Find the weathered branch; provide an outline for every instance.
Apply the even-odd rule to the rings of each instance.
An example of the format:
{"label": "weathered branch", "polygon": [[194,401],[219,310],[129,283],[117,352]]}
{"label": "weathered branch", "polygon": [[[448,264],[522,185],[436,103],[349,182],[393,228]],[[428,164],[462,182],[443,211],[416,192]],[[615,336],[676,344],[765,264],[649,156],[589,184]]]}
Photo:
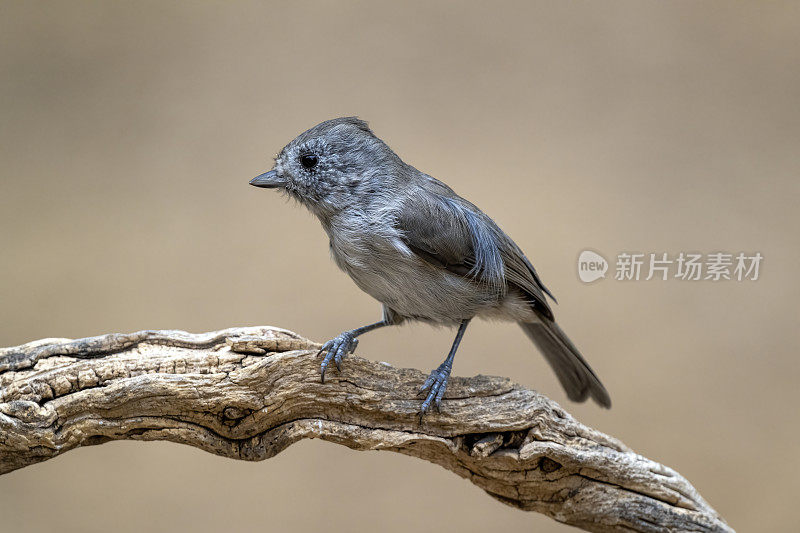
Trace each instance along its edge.
{"label": "weathered branch", "polygon": [[636,454],[619,441],[580,424],[551,400],[501,377],[452,378],[440,414],[431,414],[419,425],[417,389],[426,376],[420,372],[349,356],[341,373],[330,371],[324,384],[320,383],[316,344],[288,331],[267,327],[247,327],[195,335],[179,331],[147,331],[130,334],[112,334],[80,340],[47,339],[0,351],[0,474],[52,458],[73,448],[121,439],[170,441],[191,445],[222,456],[247,460],[266,460],[302,438],[319,438],[360,450],[389,450],[428,460],[462,476],[502,502],[521,509],[541,512],[559,521],[593,531],[733,531],[684,478],[671,469]]}

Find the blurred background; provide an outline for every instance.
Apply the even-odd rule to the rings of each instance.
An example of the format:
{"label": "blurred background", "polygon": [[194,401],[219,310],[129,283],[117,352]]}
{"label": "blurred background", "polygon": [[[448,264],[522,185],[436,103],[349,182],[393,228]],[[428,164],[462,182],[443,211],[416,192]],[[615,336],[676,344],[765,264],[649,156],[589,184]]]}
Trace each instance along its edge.
{"label": "blurred background", "polygon": [[[274,193],[247,186],[248,179],[271,167],[273,155],[298,133],[327,118],[358,114],[407,162],[442,180],[486,211],[521,245],[560,301],[555,314],[604,381],[615,404],[610,411],[569,402],[545,362],[514,324],[476,323],[466,334],[453,373],[506,375],[555,399],[579,419],[684,474],[734,528],[744,531],[787,531],[796,527],[798,408],[798,201],[800,197],[800,6],[796,3],[680,2],[500,2],[470,5],[464,2],[279,2],[245,3],[82,2],[41,4],[3,1],[0,12],[0,345],[9,346],[44,337],[78,337],[151,328],[204,331],[244,325],[275,324],[320,341],[379,317],[379,305],[357,289],[328,257],[326,236],[312,215]],[[474,531],[500,527],[523,531],[564,531],[568,528],[542,516],[505,507],[466,481],[431,464],[391,453],[359,453],[320,441],[304,441],[265,463],[234,462],[175,444],[122,442],[72,451],[65,456],[0,477],[0,531],[144,531],[348,531],[376,523],[384,531]],[[613,260],[618,252],[760,252],[764,257],[758,282],[616,281],[610,277],[587,286],[576,277],[576,258],[587,247]],[[416,325],[374,332],[361,340],[360,355],[429,371],[444,358],[454,332]]]}

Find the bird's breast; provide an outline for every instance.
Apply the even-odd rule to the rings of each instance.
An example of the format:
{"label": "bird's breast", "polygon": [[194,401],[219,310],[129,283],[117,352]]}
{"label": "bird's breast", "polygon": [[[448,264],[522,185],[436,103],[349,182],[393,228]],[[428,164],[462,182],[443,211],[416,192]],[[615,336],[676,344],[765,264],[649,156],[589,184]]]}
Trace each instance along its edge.
{"label": "bird's breast", "polygon": [[426,262],[411,251],[404,243],[399,233],[380,229],[351,226],[330,232],[330,251],[337,265],[351,277],[359,288],[404,317],[420,319],[438,323],[451,324],[481,314],[498,305],[497,296],[482,288],[473,281]]}

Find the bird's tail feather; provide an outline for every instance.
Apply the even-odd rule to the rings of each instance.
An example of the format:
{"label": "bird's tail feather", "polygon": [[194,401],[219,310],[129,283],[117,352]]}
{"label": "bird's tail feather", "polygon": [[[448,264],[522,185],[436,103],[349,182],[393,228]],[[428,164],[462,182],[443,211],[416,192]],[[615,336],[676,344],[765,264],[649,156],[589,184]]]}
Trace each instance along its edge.
{"label": "bird's tail feather", "polygon": [[554,371],[566,392],[569,399],[578,402],[585,401],[589,396],[600,405],[610,409],[611,403],[609,395],[597,376],[568,337],[554,321],[542,316],[540,321],[534,322],[519,322],[526,335],[534,342]]}

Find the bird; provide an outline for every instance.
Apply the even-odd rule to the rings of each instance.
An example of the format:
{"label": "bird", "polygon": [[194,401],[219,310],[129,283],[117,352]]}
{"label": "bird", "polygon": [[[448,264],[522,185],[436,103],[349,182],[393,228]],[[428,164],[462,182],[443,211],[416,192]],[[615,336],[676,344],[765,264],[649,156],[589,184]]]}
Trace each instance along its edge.
{"label": "bird", "polygon": [[519,247],[491,218],[444,183],[406,163],[358,117],[343,117],[325,121],[298,135],[277,154],[273,168],[248,182],[259,188],[278,189],[307,208],[318,218],[328,237],[331,255],[338,267],[350,276],[358,287],[382,304],[382,320],[346,331],[323,344],[317,355],[323,356],[320,367],[321,382],[332,361],[340,373],[343,357],[354,352],[362,334],[387,326],[416,321],[458,328],[446,359],[428,375],[418,394],[427,394],[420,407],[420,419],[433,408],[440,412],[455,356],[469,323],[475,318],[516,321],[550,364],[570,400],[583,403],[589,396],[602,407],[611,408],[610,395],[583,356],[556,322],[548,298],[557,301]]}

